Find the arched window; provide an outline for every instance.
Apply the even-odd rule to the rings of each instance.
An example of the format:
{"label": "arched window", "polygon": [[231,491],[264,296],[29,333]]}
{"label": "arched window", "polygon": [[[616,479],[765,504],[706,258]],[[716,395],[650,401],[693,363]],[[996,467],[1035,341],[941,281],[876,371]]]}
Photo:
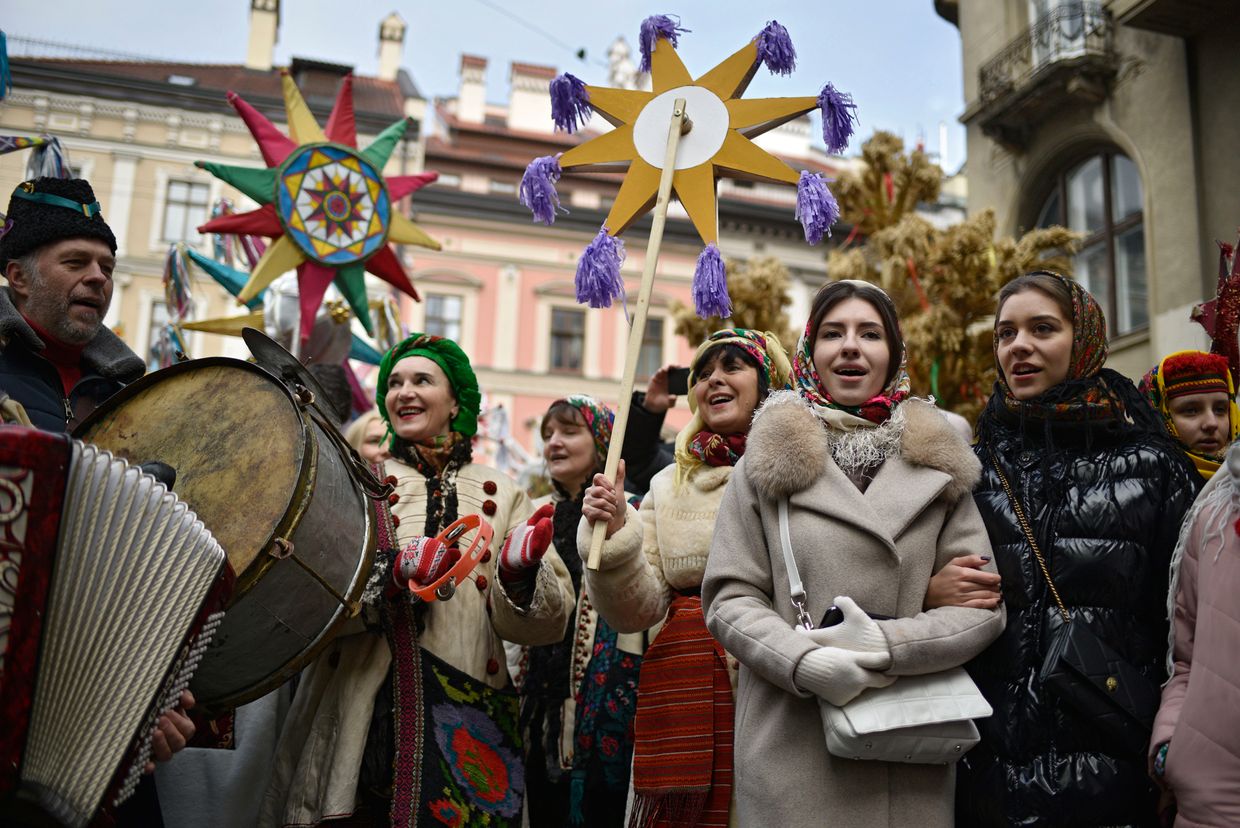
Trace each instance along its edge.
{"label": "arched window", "polygon": [[1098,299],[1106,314],[1111,335],[1121,335],[1146,327],[1148,323],[1148,288],[1144,242],[1141,180],[1135,164],[1123,154],[1103,152],[1078,163],[1059,175],[1050,194],[1043,203],[1037,219],[1037,227],[1062,225],[1086,235],[1075,259],[1075,276]]}

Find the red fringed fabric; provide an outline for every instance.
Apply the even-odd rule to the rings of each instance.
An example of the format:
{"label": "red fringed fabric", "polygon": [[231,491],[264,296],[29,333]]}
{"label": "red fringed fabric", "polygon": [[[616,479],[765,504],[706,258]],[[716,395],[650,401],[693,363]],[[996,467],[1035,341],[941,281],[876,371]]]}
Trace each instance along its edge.
{"label": "red fringed fabric", "polygon": [[724,651],[706,629],[700,596],[679,595],[673,600],[667,621],[646,654],[641,670],[636,718],[633,781],[636,796],[629,828],[707,828],[728,826],[733,776],[733,700]]}

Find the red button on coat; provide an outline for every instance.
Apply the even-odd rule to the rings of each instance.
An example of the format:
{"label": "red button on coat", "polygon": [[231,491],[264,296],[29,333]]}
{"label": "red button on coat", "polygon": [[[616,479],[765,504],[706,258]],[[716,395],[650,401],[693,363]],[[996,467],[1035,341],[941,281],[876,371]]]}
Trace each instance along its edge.
{"label": "red button on coat", "polygon": [[400,523],[400,518],[396,515],[392,515],[392,522],[394,527],[399,527]]}
{"label": "red button on coat", "polygon": [[388,500],[389,504],[394,505],[398,503],[400,498],[398,494],[393,493],[389,495]]}
{"label": "red button on coat", "polygon": [[499,671],[499,662],[493,658],[488,660],[486,667],[486,672],[490,675],[496,675]]}
{"label": "red button on coat", "polygon": [[494,516],[498,507],[495,502],[491,500],[485,500],[482,505],[482,509],[487,516]]}
{"label": "red button on coat", "polygon": [[492,554],[489,549],[483,553],[483,554],[480,558],[480,563],[486,563],[490,561]]}
{"label": "red button on coat", "polygon": [[487,587],[488,582],[486,577],[482,575],[478,575],[475,580],[476,586],[479,591],[485,591]]}
{"label": "red button on coat", "polygon": [[484,493],[488,495],[495,495],[497,492],[497,486],[495,482],[490,480],[484,481],[483,487]]}

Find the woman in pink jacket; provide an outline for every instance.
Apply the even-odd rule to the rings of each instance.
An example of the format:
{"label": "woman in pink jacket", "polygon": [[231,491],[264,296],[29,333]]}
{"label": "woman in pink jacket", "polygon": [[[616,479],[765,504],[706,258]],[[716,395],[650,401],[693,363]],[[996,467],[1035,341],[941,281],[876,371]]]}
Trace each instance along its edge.
{"label": "woman in pink jacket", "polygon": [[1185,523],[1173,560],[1171,593],[1172,627],[1171,678],[1163,690],[1161,707],[1154,724],[1149,756],[1152,775],[1164,791],[1163,804],[1165,823],[1170,824],[1173,805],[1178,811],[1173,824],[1179,828],[1240,825],[1240,659],[1235,658],[1240,642],[1240,516],[1236,498],[1240,490],[1240,443],[1228,450],[1223,464],[1199,496]]}

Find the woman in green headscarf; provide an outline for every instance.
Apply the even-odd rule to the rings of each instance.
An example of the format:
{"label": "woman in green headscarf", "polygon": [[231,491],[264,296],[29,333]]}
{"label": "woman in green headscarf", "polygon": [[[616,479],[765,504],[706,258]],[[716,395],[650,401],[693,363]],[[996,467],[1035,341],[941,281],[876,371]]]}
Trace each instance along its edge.
{"label": "woman in green headscarf", "polygon": [[[339,637],[304,674],[282,739],[262,818],[263,825],[311,825],[325,822],[347,825],[408,825],[478,818],[493,826],[519,825],[524,786],[521,752],[517,742],[517,700],[506,668],[503,641],[536,646],[560,641],[574,600],[567,570],[550,545],[551,521],[548,508],[535,512],[527,496],[505,474],[472,462],[471,439],[476,430],[481,395],[468,359],[456,342],[415,333],[387,353],[380,366],[376,402],[389,430],[391,455],[383,470],[396,489],[390,499],[392,548],[380,551],[363,599],[363,613],[356,634]],[[450,600],[415,604],[400,584],[433,582],[459,558],[459,552],[432,539],[458,517],[478,513],[496,532],[491,550]],[[473,537],[468,533],[458,542],[464,549]]]}

